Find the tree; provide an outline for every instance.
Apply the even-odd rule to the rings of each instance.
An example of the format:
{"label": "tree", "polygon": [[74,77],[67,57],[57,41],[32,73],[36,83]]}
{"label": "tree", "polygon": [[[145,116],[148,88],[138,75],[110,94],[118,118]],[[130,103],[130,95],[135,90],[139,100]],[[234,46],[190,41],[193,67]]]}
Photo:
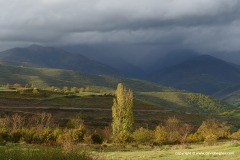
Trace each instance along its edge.
{"label": "tree", "polygon": [[119,83],[117,87],[116,94],[116,96],[113,101],[112,112],[112,122],[113,136],[118,134],[122,132],[126,133],[130,133],[133,129],[133,110],[132,112],[133,104],[133,92],[130,90],[127,91],[124,87],[122,83]]}
{"label": "tree", "polygon": [[180,123],[179,119],[178,119],[175,117],[171,117],[167,119],[166,124],[166,130],[168,134],[168,137],[167,138],[170,143],[177,143],[175,142],[179,141],[180,137],[180,133],[179,131],[180,127]]}
{"label": "tree", "polygon": [[71,90],[72,93],[77,93],[79,91],[77,87],[72,87]]}
{"label": "tree", "polygon": [[200,135],[202,139],[207,139],[205,138],[211,134],[216,135],[218,139],[219,138],[227,138],[229,136],[230,132],[230,126],[225,122],[220,122],[214,119],[209,119],[205,121],[203,121],[202,125],[198,128],[197,133],[199,133],[199,135]]}

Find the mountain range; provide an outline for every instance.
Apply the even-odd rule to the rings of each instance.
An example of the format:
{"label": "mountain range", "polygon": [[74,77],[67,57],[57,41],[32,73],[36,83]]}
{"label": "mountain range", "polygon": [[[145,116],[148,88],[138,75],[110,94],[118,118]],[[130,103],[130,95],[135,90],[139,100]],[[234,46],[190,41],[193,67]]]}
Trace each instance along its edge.
{"label": "mountain range", "polygon": [[100,74],[117,75],[121,75],[121,73],[117,70],[109,66],[93,60],[91,60],[88,58],[79,54],[77,54],[71,53],[61,49],[52,47],[45,47],[38,45],[31,45],[31,46],[24,48],[15,48],[0,52],[0,60],[2,61],[15,62],[21,62],[30,65],[37,65],[40,67],[44,67],[55,68],[71,70],[80,71],[85,73]]}
{"label": "mountain range", "polygon": [[[116,79],[123,79],[127,82],[131,78],[131,84],[135,83],[134,80],[141,81],[136,79],[136,78],[154,82],[179,89],[184,90],[211,95],[218,97],[224,97],[231,94],[228,88],[233,88],[240,85],[240,66],[217,58],[209,55],[204,55],[188,50],[182,50],[175,53],[177,54],[170,54],[154,60],[151,65],[144,65],[138,66],[114,55],[110,56],[106,55],[100,56],[87,56],[86,52],[82,54],[77,51],[66,51],[62,49],[51,47],[45,47],[37,45],[33,45],[23,48],[15,48],[0,52],[1,70],[1,82],[6,82],[7,80],[13,82],[16,77],[21,77],[24,83],[24,76],[20,76],[20,74],[24,75],[31,79],[36,78],[37,74],[43,74],[43,70],[37,69],[35,68],[45,68],[44,75],[42,75],[36,79],[49,82],[41,78],[43,77],[50,76],[46,74],[54,74],[57,80],[64,81],[68,76],[77,78],[76,79],[72,78],[71,81],[84,80],[76,76],[75,75],[83,74],[79,77],[89,77],[93,76],[95,81],[91,83],[85,83],[88,85],[100,84],[104,79],[108,81],[120,81]],[[14,73],[15,77],[11,76],[10,72]],[[103,86],[107,86],[105,80]],[[233,91],[237,93],[238,89]],[[141,89],[141,86],[136,87]]]}
{"label": "mountain range", "polygon": [[170,86],[175,87],[179,89],[189,90],[194,92],[198,92],[208,94],[212,94],[228,87],[240,83],[240,70],[238,65],[232,64],[208,55],[201,55],[196,57],[189,59],[181,63],[165,68],[158,71],[151,75],[151,80]]}

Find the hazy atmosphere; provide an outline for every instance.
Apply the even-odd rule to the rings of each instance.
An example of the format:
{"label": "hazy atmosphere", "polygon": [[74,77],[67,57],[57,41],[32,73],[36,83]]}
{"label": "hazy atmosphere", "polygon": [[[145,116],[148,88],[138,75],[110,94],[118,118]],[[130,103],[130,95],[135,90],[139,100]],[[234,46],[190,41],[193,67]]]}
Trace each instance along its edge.
{"label": "hazy atmosphere", "polygon": [[[46,46],[57,46],[64,47],[84,45],[103,49],[103,52],[108,52],[121,55],[132,53],[131,56],[135,54],[140,55],[147,55],[151,53],[158,54],[166,53],[170,50],[175,50],[184,49],[193,50],[203,54],[210,53],[216,54],[216,52],[222,53],[235,52],[240,50],[240,32],[239,28],[240,20],[240,2],[237,0],[197,0],[193,1],[187,0],[171,0],[167,1],[161,0],[144,0],[140,1],[134,0],[129,1],[95,0],[86,1],[82,0],[38,0],[34,1],[28,0],[24,0],[20,1],[14,0],[5,1],[1,0],[0,21],[0,51],[14,47],[24,47],[30,44],[40,44]],[[119,48],[125,48],[119,54]],[[111,49],[115,47],[118,46],[118,49]]]}

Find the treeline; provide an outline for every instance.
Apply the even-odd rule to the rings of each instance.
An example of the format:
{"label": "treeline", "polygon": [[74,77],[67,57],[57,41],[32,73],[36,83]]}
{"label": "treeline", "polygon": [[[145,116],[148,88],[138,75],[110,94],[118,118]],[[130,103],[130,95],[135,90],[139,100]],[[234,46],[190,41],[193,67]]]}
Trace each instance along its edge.
{"label": "treeline", "polygon": [[118,134],[113,136],[111,127],[106,127],[103,129],[99,129],[93,130],[88,128],[80,117],[77,117],[70,119],[65,127],[59,127],[53,121],[52,115],[48,113],[39,113],[32,116],[27,116],[16,114],[9,116],[5,116],[0,119],[0,144],[3,145],[9,142],[14,143],[44,144],[55,145],[60,145],[67,149],[71,149],[77,144],[82,143],[91,144],[114,143],[133,143],[157,145],[170,144],[180,144],[202,142],[206,143],[208,145],[212,145],[221,139],[235,139],[240,140],[240,130],[232,133],[230,131],[231,127],[226,123],[211,119],[204,121],[199,128],[194,130],[192,125],[183,123],[178,119],[174,117],[170,117],[164,124],[156,126],[156,128],[151,130],[143,127],[136,129],[130,133],[121,132]]}
{"label": "treeline", "polygon": [[112,91],[110,89],[102,87],[90,86],[82,87],[78,87],[72,86],[74,87],[63,86],[62,88],[58,87],[52,86],[41,88],[39,88],[32,84],[28,84],[24,85],[16,83],[14,84],[9,84],[1,85],[3,88],[8,89],[13,89],[18,91],[22,93],[29,93],[27,92],[32,91],[32,93],[39,93],[38,91],[42,90],[49,91],[57,93],[73,94],[85,92],[89,92],[100,93],[107,92],[111,93]]}
{"label": "treeline", "polygon": [[153,130],[141,127],[135,130],[132,134],[123,136],[125,134],[120,134],[116,137],[115,141],[119,143],[130,142],[135,142],[143,144],[153,144],[157,145],[166,144],[181,144],[192,143],[203,142],[208,145],[212,145],[216,144],[218,140],[223,139],[233,139],[240,140],[240,129],[236,132],[230,133],[231,126],[224,122],[220,122],[214,119],[210,119],[203,121],[201,125],[196,129],[191,125],[186,123],[183,123],[178,119],[174,117],[169,117],[163,125],[159,125]]}
{"label": "treeline", "polygon": [[192,106],[197,108],[197,106],[200,110],[201,111],[208,113],[220,113],[226,111],[230,109],[234,109],[229,105],[227,105],[221,102],[221,101],[210,97],[202,94],[195,94],[189,93],[185,98],[186,102]]}

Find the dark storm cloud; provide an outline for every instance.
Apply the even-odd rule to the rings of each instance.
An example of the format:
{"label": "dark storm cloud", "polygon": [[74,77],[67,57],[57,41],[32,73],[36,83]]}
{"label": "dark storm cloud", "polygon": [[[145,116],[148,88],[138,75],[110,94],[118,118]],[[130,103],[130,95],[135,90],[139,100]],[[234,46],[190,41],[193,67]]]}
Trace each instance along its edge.
{"label": "dark storm cloud", "polygon": [[119,1],[113,0],[34,0],[10,0],[6,1],[0,0],[0,47],[3,48],[19,45],[23,45],[31,43],[39,43],[45,45],[65,45],[114,43],[147,44],[156,45],[164,47],[188,48],[200,51],[210,50],[228,50],[232,51],[240,49],[240,30],[238,29],[240,24],[240,2],[237,0],[145,0],[123,0]]}

